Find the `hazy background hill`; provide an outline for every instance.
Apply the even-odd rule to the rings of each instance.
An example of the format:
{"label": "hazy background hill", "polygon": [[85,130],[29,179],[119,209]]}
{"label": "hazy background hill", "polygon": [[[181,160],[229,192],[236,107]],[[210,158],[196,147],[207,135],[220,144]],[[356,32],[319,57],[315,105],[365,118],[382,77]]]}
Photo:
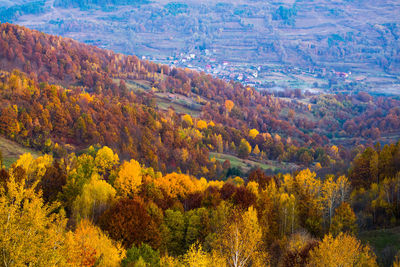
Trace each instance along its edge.
{"label": "hazy background hill", "polygon": [[133,54],[163,63],[206,71],[222,78],[238,80],[261,89],[280,90],[287,88],[296,88],[319,92],[363,90],[380,93],[399,94],[400,46],[399,40],[400,3],[396,1],[324,1],[252,1],[248,0],[234,1],[178,1],[158,0],[154,1],[102,0],[89,1],[73,0],[64,1],[56,0],[46,1],[0,1],[2,19],[49,33],[70,37],[86,43],[128,54]]}

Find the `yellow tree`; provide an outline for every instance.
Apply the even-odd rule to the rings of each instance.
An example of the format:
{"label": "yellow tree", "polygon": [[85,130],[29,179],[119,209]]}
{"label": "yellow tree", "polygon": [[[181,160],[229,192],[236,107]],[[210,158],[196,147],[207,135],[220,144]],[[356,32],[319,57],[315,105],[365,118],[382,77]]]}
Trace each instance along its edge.
{"label": "yellow tree", "polygon": [[280,193],[277,185],[274,180],[267,183],[266,188],[259,193],[258,209],[260,221],[259,222],[262,228],[263,232],[263,239],[267,244],[271,244],[273,242],[279,237],[281,224],[280,223],[280,214],[279,207]]}
{"label": "yellow tree", "polygon": [[224,259],[218,256],[215,252],[215,251],[211,253],[207,253],[203,251],[201,244],[192,244],[191,246],[185,255],[184,254],[183,260],[186,265],[190,267],[206,267],[210,266],[221,267],[225,267],[226,265]]}
{"label": "yellow tree", "polygon": [[376,262],[376,258],[374,254],[368,246],[363,246],[359,240],[350,235],[341,233],[335,238],[330,235],[325,236],[318,246],[310,252],[310,257],[308,266],[316,267],[325,266],[338,266],[347,267],[378,266]]}
{"label": "yellow tree", "polygon": [[257,265],[261,262],[265,264],[268,262],[267,255],[262,249],[262,231],[259,225],[256,210],[252,207],[250,207],[243,215],[239,214],[236,214],[234,221],[225,226],[222,232],[217,239],[215,246],[221,255],[226,261],[229,266],[238,267],[249,266],[253,266]]}
{"label": "yellow tree", "polygon": [[339,189],[337,183],[334,181],[332,176],[329,177],[329,178],[325,180],[322,188],[325,207],[328,218],[329,226],[331,225],[332,219],[334,212],[334,211],[337,206],[339,194]]}
{"label": "yellow tree", "polygon": [[208,127],[207,122],[203,120],[199,120],[196,125],[198,129],[203,130],[201,129],[206,129]]}
{"label": "yellow tree", "polygon": [[351,190],[351,186],[349,181],[347,177],[343,176],[341,176],[337,178],[336,182],[338,187],[339,193],[339,205],[344,202],[348,200],[347,199],[349,196]]}
{"label": "yellow tree", "polygon": [[224,146],[223,145],[223,139],[220,133],[219,135],[214,134],[214,138],[217,151],[217,152],[222,153],[223,153]]}
{"label": "yellow tree", "polygon": [[185,126],[189,127],[193,126],[193,122],[192,117],[188,114],[186,114],[182,116],[182,120],[185,124]]}
{"label": "yellow tree", "polygon": [[357,229],[356,216],[354,212],[348,203],[344,202],[335,210],[335,214],[332,220],[332,222],[330,226],[330,233],[331,233],[335,236],[339,234],[340,232],[344,232],[352,234],[356,234]]}
{"label": "yellow tree", "polygon": [[251,129],[249,132],[249,137],[253,139],[256,138],[259,133],[260,132],[256,129]]}
{"label": "yellow tree", "polygon": [[308,169],[306,169],[301,171],[294,177],[288,174],[284,176],[284,180],[283,187],[289,192],[303,191],[301,193],[309,196],[309,197],[319,201],[321,194],[321,184],[320,180],[316,178],[316,173],[312,172]]}
{"label": "yellow tree", "polygon": [[337,158],[339,154],[339,150],[337,146],[336,145],[332,145],[330,148],[330,154],[335,158]]}
{"label": "yellow tree", "polygon": [[119,163],[119,158],[117,154],[112,151],[109,147],[105,146],[99,150],[96,155],[95,162],[95,164],[97,168],[100,173],[104,174],[111,170],[113,167]]}
{"label": "yellow tree", "polygon": [[295,195],[298,200],[298,208],[296,211],[298,215],[299,224],[314,234],[319,234],[321,230],[322,225],[322,221],[321,221],[323,209],[323,205],[321,190],[322,186],[320,180],[316,178],[316,174],[308,169],[300,171],[294,178],[290,175],[284,175],[284,182],[282,186],[286,191],[291,193]]}
{"label": "yellow tree", "polygon": [[193,193],[201,190],[202,186],[200,181],[192,178],[188,175],[175,173],[171,173],[154,180],[154,184],[159,188],[163,190],[169,197],[174,198],[183,198],[187,196],[187,194]]}
{"label": "yellow tree", "polygon": [[247,140],[243,139],[242,139],[239,146],[238,151],[238,153],[239,157],[243,158],[247,158],[251,152],[251,146]]}
{"label": "yellow tree", "polygon": [[82,220],[79,224],[74,232],[69,232],[66,240],[68,259],[68,266],[102,266],[107,267],[120,266],[121,261],[125,255],[125,251],[120,243],[113,241],[97,227],[93,225],[87,220]]}
{"label": "yellow tree", "polygon": [[341,205],[348,197],[350,190],[350,184],[348,180],[345,176],[341,176],[335,180],[334,180],[333,176],[329,176],[324,182],[322,188],[323,200],[329,225],[329,227],[332,222],[332,218],[334,214],[335,209]]}
{"label": "yellow tree", "polygon": [[41,179],[44,175],[46,171],[47,168],[51,165],[53,161],[53,157],[47,154],[43,156],[35,158],[29,153],[24,153],[26,154],[21,155],[17,161],[13,164],[13,168],[20,167],[24,170],[29,180],[37,180]]}
{"label": "yellow tree", "polygon": [[88,219],[92,221],[96,221],[99,217],[111,204],[116,194],[115,189],[109,184],[103,180],[98,179],[97,175],[93,175],[89,183],[83,186],[82,194],[77,197],[73,204],[73,210],[75,219],[78,221],[82,219]]}
{"label": "yellow tree", "polygon": [[63,216],[54,211],[60,206],[54,204],[50,206],[44,204],[40,194],[36,193],[35,187],[37,183],[30,186],[25,183],[25,179],[17,182],[12,175],[7,183],[0,190],[0,261],[5,266],[48,266],[65,265],[64,241],[65,235],[64,231],[66,222]]}
{"label": "yellow tree", "polygon": [[133,159],[128,162],[124,162],[121,167],[117,177],[114,183],[114,187],[116,188],[118,192],[121,196],[126,197],[131,196],[138,193],[140,186],[142,183],[142,169],[139,163]]}
{"label": "yellow tree", "polygon": [[281,234],[282,236],[288,233],[293,233],[295,229],[296,217],[296,199],[294,195],[285,193],[282,193],[280,196],[279,202],[281,221]]}
{"label": "yellow tree", "polygon": [[225,103],[225,107],[228,115],[229,112],[230,113],[234,106],[234,102],[230,100],[226,100]]}
{"label": "yellow tree", "polygon": [[160,266],[163,267],[184,267],[184,263],[183,265],[178,259],[168,255],[167,253],[166,255],[162,256],[160,260]]}

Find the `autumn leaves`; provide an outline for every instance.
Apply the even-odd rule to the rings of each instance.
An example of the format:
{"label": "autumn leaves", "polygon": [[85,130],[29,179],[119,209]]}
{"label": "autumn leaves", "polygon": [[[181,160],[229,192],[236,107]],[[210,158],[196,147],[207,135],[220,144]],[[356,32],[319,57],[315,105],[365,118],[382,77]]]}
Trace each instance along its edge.
{"label": "autumn leaves", "polygon": [[[0,174],[2,183],[0,195],[0,206],[1,240],[3,249],[2,260],[9,262],[40,262],[51,265],[92,266],[116,266],[120,264],[157,262],[162,266],[226,266],[263,266],[267,264],[302,262],[321,267],[321,254],[334,253],[323,258],[328,266],[337,262],[354,263],[363,262],[374,263],[375,259],[368,247],[363,246],[352,236],[356,231],[355,215],[349,204],[349,181],[343,176],[336,178],[331,176],[323,181],[308,169],[293,175],[288,174],[271,178],[259,170],[253,171],[247,182],[238,177],[224,181],[208,181],[204,178],[198,179],[186,174],[178,173],[161,174],[132,160],[120,162],[119,157],[108,147],[98,148],[91,147],[83,154],[78,156],[71,154],[61,160],[55,160],[49,155],[34,158],[28,154],[23,155],[9,171],[3,170]],[[355,248],[344,253],[345,258],[338,258],[339,252],[329,252],[341,242]],[[325,238],[320,242],[317,241],[326,234]],[[30,239],[26,239],[26,232]]]}

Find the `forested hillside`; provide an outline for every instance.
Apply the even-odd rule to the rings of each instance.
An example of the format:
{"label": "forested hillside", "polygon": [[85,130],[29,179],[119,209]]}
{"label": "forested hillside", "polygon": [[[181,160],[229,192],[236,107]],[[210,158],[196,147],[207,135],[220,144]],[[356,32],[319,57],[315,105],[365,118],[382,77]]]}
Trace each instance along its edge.
{"label": "forested hillside", "polygon": [[7,266],[33,265],[46,266],[334,266],[399,266],[397,234],[392,235],[382,244],[372,235],[384,227],[395,233],[400,225],[400,142],[388,142],[399,137],[400,102],[397,98],[373,97],[363,92],[353,95],[312,95],[307,101],[301,92],[295,90],[288,95],[274,96],[234,82],[227,82],[192,70],[174,68],[82,44],[72,40],[48,35],[10,24],[0,24],[0,132],[4,137],[41,152],[37,154],[25,153],[5,169],[0,150],[0,262]]}
{"label": "forested hillside", "polygon": [[231,1],[187,0],[183,1],[171,0],[55,0],[19,1],[0,0],[1,21],[21,25],[47,33],[70,37],[83,42],[126,54],[132,54],[166,64],[203,71],[223,79],[239,81],[262,90],[274,91],[292,88],[329,93],[336,91],[355,93],[361,91],[377,94],[399,95],[400,83],[399,75],[400,71],[399,37],[400,33],[400,3],[395,0],[359,0],[355,1],[307,0],[256,1],[252,0]]}
{"label": "forested hillside", "polygon": [[1,78],[1,133],[22,144],[47,152],[54,151],[59,157],[67,151],[78,151],[92,144],[104,144],[117,150],[122,158],[136,158],[142,163],[164,172],[178,169],[196,176],[225,177],[231,166],[216,157],[210,159],[209,152],[229,154],[264,164],[274,164],[278,161],[326,168],[346,163],[353,157],[349,145],[396,138],[400,126],[398,118],[400,114],[399,101],[393,98],[380,97],[375,99],[366,93],[354,95],[330,95],[314,96],[310,102],[303,101],[301,93],[296,92],[286,101],[234,82],[228,83],[205,74],[140,60],[134,56],[125,56],[78,43],[70,39],[47,35],[9,24],[1,24],[0,52],[2,73]]}

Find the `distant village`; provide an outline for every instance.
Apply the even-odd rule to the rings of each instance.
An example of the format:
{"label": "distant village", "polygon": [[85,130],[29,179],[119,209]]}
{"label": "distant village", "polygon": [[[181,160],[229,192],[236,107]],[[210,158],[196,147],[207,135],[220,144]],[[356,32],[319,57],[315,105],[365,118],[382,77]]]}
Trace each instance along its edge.
{"label": "distant village", "polygon": [[[270,78],[267,74],[272,73],[279,73],[285,75],[304,75],[314,77],[322,80],[326,80],[325,86],[330,86],[329,80],[334,80],[346,83],[350,83],[351,72],[344,72],[336,71],[332,69],[328,70],[326,68],[310,67],[304,69],[297,67],[288,66],[282,67],[282,65],[263,65],[240,62],[230,62],[217,58],[215,49],[213,50],[206,49],[200,52],[181,53],[177,55],[161,59],[149,56],[143,56],[142,59],[154,61],[174,67],[178,67],[187,68],[212,75],[219,78],[229,81],[233,80],[255,88],[259,90],[263,90],[278,91],[286,89],[277,85],[276,80]],[[360,82],[366,78],[362,76],[353,80]],[[314,82],[313,87],[319,87],[320,85]]]}

